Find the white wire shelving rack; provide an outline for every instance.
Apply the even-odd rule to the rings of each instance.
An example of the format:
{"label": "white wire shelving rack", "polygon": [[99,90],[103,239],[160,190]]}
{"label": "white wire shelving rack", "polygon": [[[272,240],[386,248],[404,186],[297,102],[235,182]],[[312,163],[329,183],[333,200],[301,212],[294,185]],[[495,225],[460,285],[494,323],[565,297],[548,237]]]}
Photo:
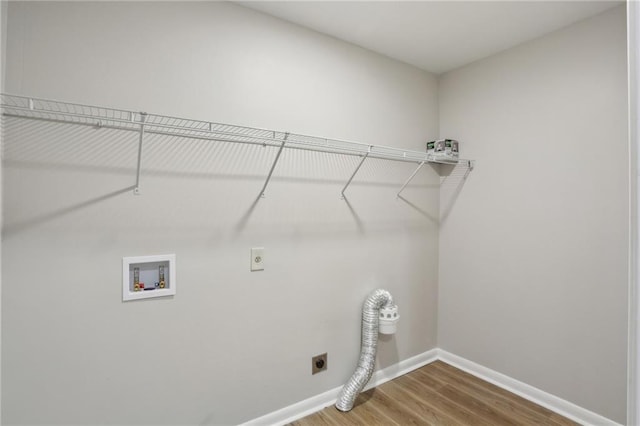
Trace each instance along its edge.
{"label": "white wire shelving rack", "polygon": [[363,157],[341,191],[341,198],[363,164],[368,158],[417,163],[418,167],[402,186],[398,192],[398,196],[426,163],[453,164],[462,163],[472,170],[475,161],[462,159],[455,162],[433,158],[425,152],[414,151],[397,148],[309,136],[281,131],[263,129],[139,112],[7,94],[0,94],[0,106],[3,116],[60,123],[65,123],[135,132],[139,134],[135,185],[134,194],[140,194],[140,182],[145,135],[151,134],[212,141],[277,147],[278,150],[260,193],[262,198],[284,148],[305,150]]}

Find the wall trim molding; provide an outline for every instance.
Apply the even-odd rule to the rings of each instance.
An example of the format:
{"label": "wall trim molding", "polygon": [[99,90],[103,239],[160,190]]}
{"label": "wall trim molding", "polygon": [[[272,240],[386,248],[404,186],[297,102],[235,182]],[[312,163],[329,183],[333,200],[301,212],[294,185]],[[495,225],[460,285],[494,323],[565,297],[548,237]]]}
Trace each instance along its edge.
{"label": "wall trim molding", "polygon": [[[317,395],[298,402],[291,405],[244,423],[240,426],[245,426],[284,425],[323,409],[328,406],[335,404],[338,395],[343,385],[339,386]],[[438,359],[438,349],[431,349],[431,350],[399,362],[398,363],[375,372],[365,388],[365,390],[378,386],[384,383],[430,363]]]}
{"label": "wall trim molding", "polygon": [[[375,372],[364,390],[370,389],[437,360],[444,362],[537,404],[583,425],[616,426],[622,426],[607,418],[578,406],[570,402],[469,360],[441,349],[435,348]],[[260,417],[248,421],[239,426],[259,426],[270,425],[279,426],[284,425],[323,409],[335,403],[342,384],[323,393],[316,395]]]}
{"label": "wall trim molding", "polygon": [[559,414],[569,419],[585,425],[612,426],[620,426],[619,424],[607,418],[578,406],[570,402],[498,372],[466,359],[438,348],[438,359],[457,368],[475,376]]}
{"label": "wall trim molding", "polygon": [[640,349],[640,328],[638,324],[640,317],[640,266],[638,262],[638,257],[640,241],[640,233],[639,200],[638,196],[639,184],[638,165],[639,161],[638,128],[640,93],[639,87],[640,81],[637,75],[640,65],[640,8],[636,1],[627,1],[627,10],[628,89],[629,125],[629,204],[630,208],[629,227],[629,269],[628,312],[627,400],[627,424],[634,425],[640,423],[640,406],[638,399],[640,392],[640,367],[639,363]]}

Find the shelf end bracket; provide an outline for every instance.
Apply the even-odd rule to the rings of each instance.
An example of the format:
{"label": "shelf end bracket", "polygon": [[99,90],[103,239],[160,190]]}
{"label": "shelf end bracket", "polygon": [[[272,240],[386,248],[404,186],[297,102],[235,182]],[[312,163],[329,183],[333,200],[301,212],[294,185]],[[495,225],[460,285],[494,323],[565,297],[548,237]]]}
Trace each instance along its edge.
{"label": "shelf end bracket", "polygon": [[271,178],[277,163],[278,163],[281,154],[287,140],[289,136],[289,132],[285,133],[285,134],[280,146],[273,163],[267,177],[265,182],[260,192],[260,196],[258,197],[265,198],[265,191]]}
{"label": "shelf end bracket", "polygon": [[424,165],[426,161],[422,161],[416,169],[411,175],[404,183],[398,192],[396,196],[396,197],[400,197],[401,192],[404,190],[407,185],[411,182],[418,172]]}
{"label": "shelf end bracket", "polygon": [[340,198],[344,200],[345,198],[344,192],[348,187],[351,183],[353,179],[371,152],[372,146],[371,147],[370,145],[368,150],[362,158],[360,162],[345,185],[342,190],[341,192],[341,196]]}
{"label": "shelf end bracket", "polygon": [[136,174],[136,180],[135,185],[133,191],[134,195],[140,195],[140,178],[141,170],[142,150],[144,138],[145,130],[145,122],[147,114],[141,111],[140,116],[140,126],[139,137],[138,152]]}

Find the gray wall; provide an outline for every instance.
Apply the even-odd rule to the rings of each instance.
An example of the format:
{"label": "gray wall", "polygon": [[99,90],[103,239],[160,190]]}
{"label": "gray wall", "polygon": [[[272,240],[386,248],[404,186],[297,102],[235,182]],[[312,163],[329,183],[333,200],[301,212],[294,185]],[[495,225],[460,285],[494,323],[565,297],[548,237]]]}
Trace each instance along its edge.
{"label": "gray wall", "polygon": [[625,7],[620,7],[545,37],[444,75],[440,82],[440,124],[442,136],[454,136],[465,142],[461,149],[465,157],[477,159],[477,165],[459,194],[453,186],[443,186],[440,248],[438,344],[441,348],[496,370],[617,421],[625,422],[626,351],[629,220]]}
{"label": "gray wall", "polygon": [[[142,196],[132,196],[137,135],[65,125],[8,120],[5,140],[2,330],[2,423],[93,424],[229,424],[250,419],[343,384],[355,368],[360,346],[360,307],[368,292],[382,286],[394,294],[403,316],[396,335],[381,342],[378,366],[388,366],[436,346],[439,177],[428,167],[405,193],[408,202],[395,199],[395,192],[413,170],[413,164],[368,160],[347,193],[348,203],[339,199],[340,190],[356,166],[359,158],[285,150],[265,197],[252,207],[276,152],[271,149],[148,137],[143,161]],[[436,78],[428,73],[229,3],[52,3],[12,2],[8,10],[7,92],[240,124],[417,149],[438,134]],[[177,255],[178,294],[172,299],[121,303],[121,257],[165,253]],[[249,249],[255,246],[266,247],[266,271],[249,273]],[[310,356],[329,351],[329,371],[311,377]]]}
{"label": "gray wall", "polygon": [[[390,365],[437,346],[460,355],[624,423],[628,209],[624,9],[620,8],[441,77],[439,88],[434,76],[352,46],[228,3],[12,3],[8,9],[7,92],[420,149],[425,140],[439,135],[460,138],[464,157],[477,159],[477,167],[465,181],[456,168],[438,191],[438,174],[426,166],[399,201],[394,194],[414,166],[369,160],[348,190],[348,203],[338,199],[339,191],[357,164],[358,158],[285,151],[264,199],[252,206],[274,156],[274,150],[151,137],[145,147],[141,197],[132,196],[137,136],[105,130],[8,119],[4,144],[4,220],[2,250],[2,420],[5,424],[26,423],[222,424],[250,419],[345,383],[358,357],[360,305],[369,290],[385,286],[396,296],[402,316],[397,335],[381,343],[378,366]],[[176,253],[179,289],[174,299],[121,303],[121,258],[125,256]],[[249,248],[266,246],[267,269],[249,273]],[[329,351],[329,372],[311,377],[310,356]]]}

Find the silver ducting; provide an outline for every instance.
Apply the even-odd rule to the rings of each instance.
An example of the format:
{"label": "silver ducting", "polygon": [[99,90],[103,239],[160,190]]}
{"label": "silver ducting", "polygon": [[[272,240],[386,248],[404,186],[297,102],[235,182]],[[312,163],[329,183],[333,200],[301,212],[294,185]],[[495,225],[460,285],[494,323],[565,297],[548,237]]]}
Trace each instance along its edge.
{"label": "silver ducting", "polygon": [[399,318],[397,311],[397,307],[394,303],[391,295],[387,290],[379,289],[371,293],[364,303],[362,313],[362,325],[361,352],[357,367],[353,375],[341,390],[336,403],[336,408],[342,411],[350,411],[353,407],[354,402],[356,398],[370,379],[374,370],[378,338],[380,315],[381,308],[384,308],[383,318],[386,334],[392,334],[395,330],[395,324]]}

